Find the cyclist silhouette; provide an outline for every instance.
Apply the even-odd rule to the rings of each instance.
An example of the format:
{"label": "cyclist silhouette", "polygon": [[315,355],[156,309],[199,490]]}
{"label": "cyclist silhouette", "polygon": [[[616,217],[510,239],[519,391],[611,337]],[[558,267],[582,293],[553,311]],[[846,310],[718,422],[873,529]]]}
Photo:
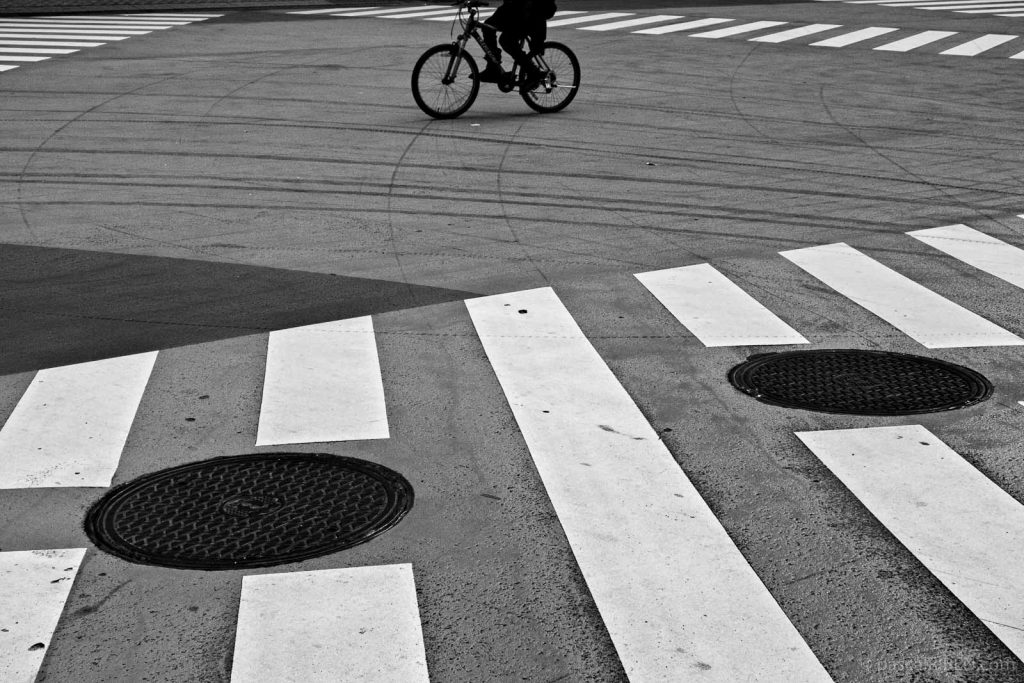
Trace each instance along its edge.
{"label": "cyclist silhouette", "polygon": [[545,76],[534,64],[522,48],[523,38],[529,38],[531,46],[543,46],[546,39],[547,19],[554,15],[556,8],[555,0],[503,0],[503,4],[481,26],[485,43],[494,53],[498,61],[494,62],[487,58],[487,66],[480,74],[480,81],[498,83],[508,76],[501,66],[501,53],[497,32],[501,32],[500,45],[519,64],[524,80],[531,82],[539,82]]}

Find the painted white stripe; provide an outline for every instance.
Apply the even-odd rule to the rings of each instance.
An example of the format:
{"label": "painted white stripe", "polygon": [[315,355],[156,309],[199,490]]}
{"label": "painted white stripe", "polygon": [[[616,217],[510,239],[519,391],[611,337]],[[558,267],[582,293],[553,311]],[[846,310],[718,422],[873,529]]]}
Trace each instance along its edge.
{"label": "painted white stripe", "polygon": [[639,410],[550,288],[466,300],[465,304],[571,546],[576,559],[629,678],[635,681],[686,681],[699,671],[701,680],[733,683],[740,680],[807,681],[830,679]]}
{"label": "painted white stripe", "polygon": [[186,13],[125,13],[118,15],[129,17],[137,16],[138,17],[157,17],[180,18],[188,18],[200,21],[212,18],[216,18],[223,17],[223,14],[208,14]]}
{"label": "painted white stripe", "polygon": [[47,487],[109,487],[157,356],[157,352],[144,353],[43,370],[38,372],[0,432],[0,489]]}
{"label": "painted white stripe", "polygon": [[632,16],[634,13],[612,12],[604,13],[589,15],[572,17],[560,19],[549,20],[547,24],[549,28],[601,21],[623,17]]}
{"label": "painted white stripe", "polygon": [[382,379],[371,316],[366,316],[272,332],[269,336],[265,378],[256,445],[269,445],[388,438],[389,434]]}
{"label": "painted white stripe", "polygon": [[741,25],[723,28],[701,33],[693,34],[689,37],[709,38],[713,39],[725,37],[751,32],[785,24],[788,23],[781,21],[759,21]]}
{"label": "painted white stripe", "polygon": [[143,35],[159,29],[146,30],[126,29],[122,27],[112,26],[98,26],[94,27],[84,26],[49,26],[45,24],[28,24],[0,23],[0,30],[9,30],[14,29],[27,31],[32,29],[36,29],[40,32],[76,33],[99,32],[128,35]]}
{"label": "painted white stripe", "polygon": [[47,54],[58,55],[69,54],[77,52],[79,50],[71,49],[39,48],[37,47],[29,48],[7,47],[0,47],[0,53],[6,54],[9,53]]}
{"label": "painted white stripe", "polygon": [[632,33],[651,35],[659,35],[689,30],[735,21],[734,19],[722,18],[707,18],[680,23],[654,27],[635,31]]}
{"label": "painted white stripe", "polygon": [[46,652],[50,647],[53,635],[86,551],[85,549],[54,549],[0,553],[0,619],[4,627],[0,635],[0,680],[11,682],[27,682],[35,681]]}
{"label": "painted white stripe", "polygon": [[73,35],[47,34],[30,34],[23,31],[21,32],[0,32],[0,38],[11,39],[49,39],[53,40],[86,39],[94,41],[114,41],[125,40],[131,36],[90,35],[77,36]]}
{"label": "painted white stripe", "polygon": [[802,344],[809,343],[806,339],[709,264],[694,265],[634,275],[672,314],[683,325],[707,347],[762,345]]}
{"label": "painted white stripe", "polygon": [[954,35],[958,32],[942,31],[925,31],[872,49],[876,50],[899,52],[906,52],[943,39]]}
{"label": "painted white stripe", "polygon": [[124,21],[97,21],[93,20],[77,21],[66,20],[42,22],[38,20],[11,18],[0,18],[6,24],[16,24],[24,26],[62,28],[101,28],[114,26],[120,28],[166,28],[181,25],[187,25],[187,23],[156,22]]}
{"label": "painted white stripe", "polygon": [[581,30],[598,31],[607,31],[633,27],[638,26],[675,20],[684,18],[682,16],[674,15],[657,15],[618,21],[606,24],[602,24],[595,26],[586,26],[580,27]]}
{"label": "painted white stripe", "polygon": [[202,20],[184,18],[180,18],[176,16],[172,18],[166,17],[155,17],[151,18],[141,17],[132,17],[128,15],[89,15],[88,17],[81,15],[49,15],[44,17],[38,17],[28,20],[58,20],[91,22],[103,22],[112,20],[117,21],[133,21],[141,22],[156,21],[162,23],[168,23],[172,22],[185,24]]}
{"label": "painted white stripe", "polygon": [[1011,13],[1009,14],[996,14],[993,16],[1008,17],[1019,17],[1024,16],[1024,13]]}
{"label": "painted white stripe", "polygon": [[18,65],[14,65],[0,64],[0,72],[2,72],[12,70],[18,68]]}
{"label": "painted white stripe", "polygon": [[80,42],[76,41],[72,42],[56,41],[36,41],[14,40],[0,40],[0,45],[40,46],[53,47],[95,47],[105,44],[101,42]]}
{"label": "painted white stripe", "polygon": [[1024,288],[1024,250],[961,224],[945,226],[909,232],[907,234],[970,265],[1020,288]]}
{"label": "painted white stripe", "polygon": [[907,278],[844,243],[780,252],[781,255],[851,300],[884,320],[928,348],[951,348],[1024,344],[1024,340]]}
{"label": "painted white stripe", "polygon": [[97,32],[82,30],[61,30],[39,29],[14,29],[0,26],[5,35],[13,35],[25,37],[36,35],[40,37],[74,38],[108,40],[114,35],[122,39],[138,35],[146,35],[152,31],[101,31]]}
{"label": "painted white stripe", "polygon": [[811,43],[812,46],[835,47],[843,47],[877,37],[898,30],[897,28],[879,27],[869,27],[838,36],[833,37],[819,42]]}
{"label": "painted white stripe", "polygon": [[[380,16],[392,14],[408,13],[412,8],[408,7],[398,8],[376,9],[357,11],[346,11],[335,14],[333,16],[355,17],[372,16]],[[423,10],[438,9],[450,9],[450,6],[436,5],[426,5],[415,9]]]}
{"label": "painted white stripe", "polygon": [[432,16],[439,16],[443,15],[449,17],[453,17],[458,15],[459,11],[458,9],[447,8],[447,9],[423,11],[419,10],[407,13],[388,15],[382,18],[394,19],[417,18]]}
{"label": "painted white stripe", "polygon": [[1019,36],[1013,35],[988,34],[988,35],[969,41],[963,44],[939,53],[946,55],[973,56],[979,54],[1017,38]]}
{"label": "painted white stripe", "polygon": [[804,26],[750,39],[753,42],[778,43],[815,34],[834,29],[841,28],[843,25],[823,24],[811,24],[813,25]]}
{"label": "painted white stripe", "polygon": [[921,425],[796,433],[807,446],[905,547],[990,629],[1017,657],[1024,657],[1024,576],[1019,569],[1024,563],[1024,507]]}
{"label": "painted white stripe", "polygon": [[287,12],[288,14],[305,15],[327,14],[336,12],[351,11],[357,11],[375,9],[375,7],[370,6],[366,7],[320,9]]}
{"label": "painted white stripe", "polygon": [[34,56],[12,55],[1,55],[0,60],[8,62],[37,62],[44,61],[51,58],[44,56]]}
{"label": "painted white stripe", "polygon": [[[438,17],[427,17],[422,20],[425,21],[449,22],[453,20],[453,17],[449,15]],[[481,8],[478,13],[479,18],[483,19],[488,17],[495,13],[496,8],[489,9]]]}
{"label": "painted white stripe", "polygon": [[941,0],[933,2],[923,2],[916,0],[912,2],[884,2],[881,6],[896,7],[907,7],[922,8],[959,6],[963,6],[984,5],[989,4],[994,0]]}
{"label": "painted white stripe", "polygon": [[368,683],[428,683],[428,673],[412,568],[410,564],[243,576],[231,679],[231,683],[334,683],[341,681]]}
{"label": "painted white stripe", "polygon": [[967,5],[955,6],[944,8],[919,8],[922,9],[935,10],[939,9],[950,10],[957,10],[957,13],[991,13],[995,11],[1009,11],[1018,9],[1024,7],[1024,3],[1018,1],[1011,3],[1005,3],[988,5],[974,6]]}

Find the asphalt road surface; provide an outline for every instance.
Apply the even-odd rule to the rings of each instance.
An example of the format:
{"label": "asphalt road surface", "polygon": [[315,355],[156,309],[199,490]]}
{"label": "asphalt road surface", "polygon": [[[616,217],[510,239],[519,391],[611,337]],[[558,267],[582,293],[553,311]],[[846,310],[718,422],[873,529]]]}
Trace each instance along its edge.
{"label": "asphalt road surface", "polygon": [[[1024,185],[1022,147],[1024,5],[823,2],[751,4],[561,0],[548,37],[569,44],[582,61],[583,87],[565,112],[541,116],[489,84],[466,115],[446,122],[426,118],[410,96],[410,70],[425,48],[451,40],[444,5],[362,11],[373,3],[281,10],[0,20],[0,679],[7,681],[570,681],[1024,681],[1024,470],[1020,458],[1024,428]],[[88,510],[111,489],[156,471],[227,455],[321,453],[373,462],[401,474],[416,494],[409,513],[366,543],[296,563],[229,570],[172,568],[127,561],[97,547],[82,527]],[[731,386],[728,371],[755,354],[830,348],[915,354],[974,369],[995,387],[988,399],[958,409],[893,417],[828,413],[763,403]],[[222,512],[271,519],[296,501],[256,495],[226,502]],[[824,382],[885,390],[887,380],[866,372]],[[216,515],[184,548],[227,533]]]}

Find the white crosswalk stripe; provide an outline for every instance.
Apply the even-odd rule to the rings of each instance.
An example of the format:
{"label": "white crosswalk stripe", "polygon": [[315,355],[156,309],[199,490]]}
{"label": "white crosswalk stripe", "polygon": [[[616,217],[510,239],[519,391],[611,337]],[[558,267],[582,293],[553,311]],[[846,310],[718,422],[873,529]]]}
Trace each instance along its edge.
{"label": "white crosswalk stripe", "polygon": [[0,489],[34,487],[109,487],[157,356],[156,351],[40,371],[0,431]]}
{"label": "white crosswalk stripe", "polygon": [[0,17],[0,46],[38,47],[38,50],[0,49],[0,72],[10,71],[26,63],[45,61],[53,57],[73,54],[78,50],[55,50],[47,48],[72,47],[98,47],[110,42],[119,41],[222,16],[221,14],[204,14],[145,13],[141,14],[115,14],[82,16],[62,15],[27,17]]}
{"label": "white crosswalk stripe", "polygon": [[702,264],[635,275],[678,320],[707,346],[783,345],[808,343],[806,339],[710,265]]}
{"label": "white crosswalk stripe", "polygon": [[371,317],[364,317],[273,332],[269,336],[264,387],[256,446],[389,438],[383,387]]}
{"label": "white crosswalk stripe", "polygon": [[852,301],[865,308],[928,348],[949,348],[998,345],[1023,345],[1023,339],[907,278],[844,243],[780,252],[783,256]]}
{"label": "white crosswalk stripe", "polygon": [[425,683],[429,681],[412,566],[396,565],[247,576],[243,578],[231,679],[232,683],[332,683],[338,681]]}
{"label": "white crosswalk stripe", "polygon": [[1024,507],[922,426],[905,426],[796,433],[799,437],[888,530],[1019,657],[1024,657],[1024,577],[1019,570],[1024,560]]}
{"label": "white crosswalk stripe", "polygon": [[1004,17],[1015,17],[1024,16],[1022,13],[1016,13],[1011,10],[1024,9],[1024,4],[1018,1],[978,0],[816,0],[820,2],[844,2],[850,4],[871,4],[876,6],[937,11],[947,11],[956,13],[979,14],[988,14]]}
{"label": "white crosswalk stripe", "polygon": [[[751,569],[651,427],[550,288],[467,300],[471,317],[562,524],[581,569],[626,670],[633,680],[684,680],[688,672],[705,669],[705,680],[831,680]],[[699,589],[710,582],[721,588],[712,594]],[[734,627],[742,619],[742,635]]]}
{"label": "white crosswalk stripe", "polygon": [[[704,39],[733,39],[768,44],[798,43],[815,47],[843,48],[853,46],[865,46],[881,52],[902,53],[912,52],[959,34],[953,31],[913,31],[892,27],[848,27],[838,24],[820,23],[792,26],[783,30],[763,32],[789,23],[782,21],[757,21],[742,23],[727,17],[688,17],[660,14],[638,15],[634,12],[601,12],[572,10],[559,12],[546,24],[553,30],[572,29],[583,31],[607,33],[622,31],[637,35],[662,36],[675,34]],[[453,22],[460,14],[459,10],[432,5],[423,6],[336,8],[293,11],[289,14],[319,17],[402,19],[442,22]],[[1016,34],[982,34],[974,36],[963,35],[964,43],[935,53],[942,55],[965,57],[989,56],[996,48],[1022,38]],[[947,9],[966,12],[987,11],[963,8],[994,6],[991,0],[985,5],[966,5],[980,0],[855,0],[818,0],[820,1],[865,2],[892,6],[908,4],[925,9]],[[898,34],[898,38],[880,45],[870,43],[876,39],[890,34]],[[812,42],[807,40],[826,32],[834,33],[830,37]],[[496,9],[480,8],[480,16],[486,18]],[[1023,52],[1012,55],[998,55],[1005,58],[1020,59]],[[1023,0],[1019,0],[1013,5],[1024,8]]]}
{"label": "white crosswalk stripe", "polygon": [[[820,661],[732,540],[631,395],[552,288],[542,288],[466,300],[464,312],[501,392],[624,668],[633,680],[682,680],[699,669],[704,680],[831,680]],[[922,426],[796,432],[796,436],[888,530],[1013,652],[1024,656],[1020,568],[1024,507]],[[340,680],[345,672],[369,681],[428,680],[423,623],[419,619],[416,584],[441,578],[416,574],[411,564],[384,565],[246,576],[241,580],[232,682]],[[37,372],[0,429],[0,480],[3,488],[108,487],[147,392],[160,393],[151,372],[160,356],[153,352]],[[390,432],[384,404],[385,384],[372,317],[363,317],[268,332],[260,423],[248,437],[256,446],[387,438]],[[877,316],[877,343],[892,344],[889,325],[928,348],[1024,344],[1024,340],[901,275],[844,243],[790,250],[765,259],[781,272],[794,264],[836,290],[842,305],[861,306]],[[809,344],[815,330],[797,330],[771,309],[779,299],[751,296],[742,280],[734,281],[710,263],[639,273],[628,284],[659,314],[666,310],[707,348]],[[0,631],[0,679],[10,670],[29,681],[38,668],[86,550],[0,552],[0,614],[19,615],[17,638]],[[956,224],[908,232],[903,246],[939,263],[951,258],[1024,290],[1024,249],[968,226]],[[340,415],[356,425],[338,425]]]}
{"label": "white crosswalk stripe", "polygon": [[58,549],[30,551],[0,552],[0,621],[3,625],[0,634],[0,681],[34,681],[47,650],[68,596],[85,554],[86,549]]}

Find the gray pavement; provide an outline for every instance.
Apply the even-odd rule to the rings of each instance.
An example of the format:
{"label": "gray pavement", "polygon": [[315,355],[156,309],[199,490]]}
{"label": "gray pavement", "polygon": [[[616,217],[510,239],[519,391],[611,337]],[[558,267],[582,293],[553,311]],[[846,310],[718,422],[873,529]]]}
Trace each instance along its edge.
{"label": "gray pavement", "polygon": [[[939,44],[902,54],[875,51],[881,41],[838,49],[726,39],[553,28],[550,37],[571,44],[583,63],[584,87],[567,111],[546,117],[532,113],[518,97],[486,88],[468,114],[448,122],[425,118],[409,94],[409,73],[423,49],[449,40],[449,24],[410,19],[309,17],[278,11],[227,12],[224,17],[113,43],[0,73],[0,278],[0,416],[10,415],[38,370],[152,350],[160,353],[113,480],[116,485],[161,468],[223,455],[274,450],[253,447],[270,331],[372,314],[392,433],[389,439],[300,444],[289,449],[365,458],[401,471],[416,487],[416,506],[405,522],[368,544],[312,561],[255,571],[197,572],[134,565],[93,549],[80,519],[105,488],[0,489],[0,551],[89,548],[42,664],[40,681],[228,681],[243,575],[412,562],[432,681],[623,681],[626,673],[462,300],[551,286],[822,665],[835,681],[1021,681],[1024,671],[1019,659],[793,435],[799,431],[923,424],[1018,501],[1024,500],[1024,475],[1018,457],[1024,418],[1020,346],[928,349],[778,256],[780,251],[844,242],[1016,334],[1024,333],[1020,289],[914,242],[905,232],[960,222],[1023,247],[1019,61],[1010,46],[971,58],[943,55]],[[929,355],[979,369],[997,386],[993,399],[965,410],[906,417],[869,418],[776,408],[753,401],[726,383],[728,368],[773,346],[706,347],[637,283],[636,273],[710,262],[807,337],[812,348],[863,348]],[[834,3],[705,6],[652,3],[645,13],[960,32],[967,38],[1024,30],[1002,18]],[[562,10],[591,11],[598,5],[564,0]]]}

